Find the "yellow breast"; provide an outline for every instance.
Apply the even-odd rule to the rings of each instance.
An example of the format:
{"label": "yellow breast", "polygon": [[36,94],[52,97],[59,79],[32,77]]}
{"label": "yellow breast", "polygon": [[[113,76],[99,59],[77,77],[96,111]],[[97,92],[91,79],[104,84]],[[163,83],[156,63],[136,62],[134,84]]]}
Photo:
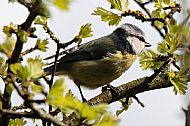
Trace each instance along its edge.
{"label": "yellow breast", "polygon": [[108,57],[104,57],[103,59],[99,60],[87,61],[89,60],[83,61],[72,62],[71,67],[68,73],[68,76],[72,79],[77,81],[80,85],[90,88],[95,88],[108,84],[122,75],[122,73],[126,71],[132,64],[136,58],[136,56],[135,55],[125,54],[120,53],[122,52],[118,52],[115,54],[108,54]]}

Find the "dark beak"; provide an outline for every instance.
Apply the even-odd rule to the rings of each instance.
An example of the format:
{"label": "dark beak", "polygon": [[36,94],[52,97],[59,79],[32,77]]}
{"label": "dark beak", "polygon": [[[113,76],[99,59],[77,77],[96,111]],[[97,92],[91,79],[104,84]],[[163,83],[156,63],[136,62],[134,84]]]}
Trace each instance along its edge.
{"label": "dark beak", "polygon": [[145,47],[148,47],[153,46],[151,44],[145,41]]}

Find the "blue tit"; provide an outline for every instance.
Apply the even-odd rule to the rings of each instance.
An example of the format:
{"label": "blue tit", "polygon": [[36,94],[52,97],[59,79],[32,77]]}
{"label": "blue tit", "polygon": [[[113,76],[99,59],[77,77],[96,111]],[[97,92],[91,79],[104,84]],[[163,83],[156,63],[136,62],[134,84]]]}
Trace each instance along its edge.
{"label": "blue tit", "polygon": [[[126,23],[119,27],[114,31],[110,34],[83,44],[76,48],[71,49],[71,51],[61,57],[58,61],[56,70],[54,75],[68,75],[70,79],[74,80],[75,84],[79,86],[83,86],[91,89],[95,89],[108,84],[122,75],[133,63],[139,54],[143,51],[145,47],[152,46],[145,41],[145,36],[143,31],[134,25]],[[53,69],[53,65],[44,69],[46,75],[52,74]]]}

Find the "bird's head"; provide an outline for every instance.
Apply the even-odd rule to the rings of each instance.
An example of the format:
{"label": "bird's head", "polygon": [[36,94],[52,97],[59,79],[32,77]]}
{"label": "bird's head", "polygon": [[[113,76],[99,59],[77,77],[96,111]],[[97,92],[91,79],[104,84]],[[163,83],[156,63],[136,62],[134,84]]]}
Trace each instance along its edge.
{"label": "bird's head", "polygon": [[151,45],[147,42],[145,40],[145,35],[143,31],[141,29],[134,25],[128,23],[124,23],[126,24],[123,24],[114,31],[114,35],[115,33],[116,35],[120,40],[120,43],[123,49],[130,53],[134,54],[138,54],[142,52],[143,51],[145,47],[150,47]]}

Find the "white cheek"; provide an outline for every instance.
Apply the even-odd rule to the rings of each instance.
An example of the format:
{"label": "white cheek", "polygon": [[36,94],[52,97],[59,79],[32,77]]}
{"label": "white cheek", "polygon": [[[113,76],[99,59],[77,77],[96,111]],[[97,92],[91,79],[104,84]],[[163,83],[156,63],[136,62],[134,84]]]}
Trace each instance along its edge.
{"label": "white cheek", "polygon": [[145,43],[140,41],[138,38],[134,37],[130,36],[132,37],[129,37],[127,38],[129,42],[132,46],[133,50],[136,50],[134,51],[138,54],[142,52],[145,47]]}

